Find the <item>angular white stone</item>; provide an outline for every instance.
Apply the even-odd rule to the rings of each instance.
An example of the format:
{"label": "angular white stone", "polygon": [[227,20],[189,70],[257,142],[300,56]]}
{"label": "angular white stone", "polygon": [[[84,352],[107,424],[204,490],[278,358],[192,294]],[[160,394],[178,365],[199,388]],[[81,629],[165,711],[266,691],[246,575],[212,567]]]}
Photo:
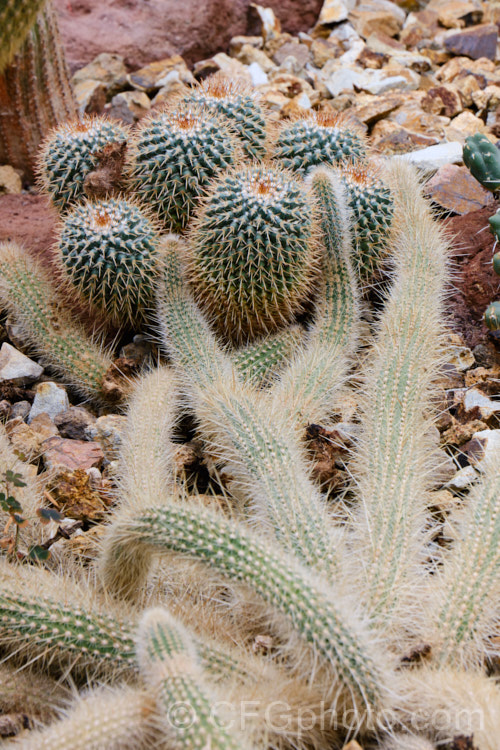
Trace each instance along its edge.
{"label": "angular white stone", "polygon": [[444,486],[451,489],[458,490],[463,490],[470,486],[478,477],[478,472],[470,465],[459,470],[450,481],[447,482]]}
{"label": "angular white stone", "polygon": [[258,62],[252,62],[248,67],[252,82],[253,86],[258,86],[267,84],[269,81],[267,73],[261,67]]}
{"label": "angular white stone", "polygon": [[458,142],[454,141],[453,142],[443,143],[431,146],[396,157],[404,159],[410,162],[419,168],[426,170],[437,170],[438,168],[447,164],[461,164],[463,160],[462,150],[462,144]]}
{"label": "angular white stone", "polygon": [[36,380],[43,374],[43,367],[20,352],[8,343],[4,342],[0,350],[0,381],[10,380],[16,385],[23,386]]}
{"label": "angular white stone", "polygon": [[29,424],[37,414],[46,413],[52,420],[58,414],[68,409],[70,404],[67,393],[63,387],[51,382],[42,382],[36,389],[36,394],[27,420]]}

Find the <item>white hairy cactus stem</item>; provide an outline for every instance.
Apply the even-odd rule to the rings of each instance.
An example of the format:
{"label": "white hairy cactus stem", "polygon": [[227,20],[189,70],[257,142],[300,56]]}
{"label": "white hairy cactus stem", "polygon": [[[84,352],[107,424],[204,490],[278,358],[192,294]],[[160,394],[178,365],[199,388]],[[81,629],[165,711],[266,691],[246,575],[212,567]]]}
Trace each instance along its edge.
{"label": "white hairy cactus stem", "polygon": [[357,285],[351,259],[352,245],[350,230],[351,221],[344,187],[335,171],[321,166],[311,172],[309,179],[320,210],[322,237],[324,246],[321,274],[323,285],[315,313],[315,322],[308,334],[304,347],[283,372],[272,393],[274,406],[279,413],[285,411],[295,428],[300,430],[308,423],[321,423],[328,419],[334,410],[338,391],[345,381],[352,356],[356,348],[359,331],[360,314]]}
{"label": "white hairy cactus stem", "polygon": [[111,527],[102,562],[109,588],[113,591],[113,579],[131,556],[146,555],[161,551],[175,551],[208,566],[233,582],[244,582],[270,606],[270,617],[275,617],[288,636],[293,639],[297,633],[301,642],[329,674],[327,693],[336,688],[331,671],[336,675],[356,706],[373,712],[383,707],[387,694],[387,665],[390,660],[371,633],[360,625],[359,619],[352,617],[351,608],[337,591],[332,590],[317,577],[312,581],[310,574],[293,559],[282,553],[273,552],[246,529],[205,509],[172,504],[151,509]]}
{"label": "white hairy cactus stem", "polygon": [[157,697],[158,707],[161,712],[166,735],[171,737],[187,750],[196,750],[202,747],[208,747],[214,750],[235,750],[247,744],[232,734],[222,723],[216,711],[217,696],[210,687],[198,662],[195,644],[186,629],[165,610],[154,609],[146,612],[139,623],[137,639],[137,652],[140,671],[146,682]]}
{"label": "white hairy cactus stem", "polygon": [[392,184],[395,204],[394,233],[391,244],[394,261],[394,279],[379,323],[373,350],[367,361],[364,391],[361,406],[362,429],[352,470],[358,486],[358,502],[354,536],[356,574],[363,578],[360,583],[368,599],[370,611],[384,622],[397,610],[407,615],[408,595],[416,602],[415,587],[422,576],[411,576],[422,561],[427,493],[432,485],[432,474],[437,462],[429,446],[427,436],[429,421],[424,419],[423,411],[429,408],[432,380],[436,377],[443,355],[442,330],[444,315],[444,294],[447,275],[447,243],[442,229],[433,219],[430,207],[424,199],[414,170],[408,165],[398,163],[388,169],[388,178]]}
{"label": "white hairy cactus stem", "polygon": [[288,425],[275,413],[271,418],[253,390],[241,383],[229,357],[225,356],[190,296],[183,282],[178,251],[179,239],[171,238],[166,258],[163,288],[159,292],[159,315],[165,346],[178,369],[187,394],[188,403],[193,406],[204,436],[212,452],[230,465],[238,483],[267,528],[271,527],[280,543],[329,577],[333,577],[337,566],[336,551],[341,535],[330,520],[322,497],[311,481],[301,458],[301,450],[294,435],[289,435]]}

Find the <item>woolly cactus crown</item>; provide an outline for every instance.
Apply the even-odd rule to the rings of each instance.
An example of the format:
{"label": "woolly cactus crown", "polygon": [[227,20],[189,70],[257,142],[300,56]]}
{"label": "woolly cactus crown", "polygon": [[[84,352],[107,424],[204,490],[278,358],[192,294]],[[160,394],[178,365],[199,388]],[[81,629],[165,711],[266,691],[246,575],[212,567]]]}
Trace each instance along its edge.
{"label": "woolly cactus crown", "polygon": [[59,210],[66,210],[71,203],[84,197],[84,182],[87,174],[98,167],[98,152],[110,143],[119,143],[127,140],[129,136],[128,130],[119,123],[96,116],[85,116],[84,119],[67,122],[53,130],[47,137],[41,147],[39,158],[39,185],[50,197]]}
{"label": "woolly cactus crown", "polygon": [[134,139],[131,151],[132,185],[139,197],[156,212],[161,220],[171,229],[178,230],[185,228],[197,204],[197,200],[214,176],[235,162],[239,151],[238,139],[232,132],[226,120],[201,104],[180,102],[143,122]]}
{"label": "woolly cactus crown", "polygon": [[314,204],[304,185],[287,171],[272,165],[256,165],[231,170],[217,180],[204,204],[191,233],[192,257],[190,267],[190,277],[197,300],[228,338],[242,342],[260,333],[276,329],[299,311],[313,281],[318,254]]}
{"label": "woolly cactus crown", "polygon": [[306,172],[309,168],[322,164],[346,163],[355,160],[363,160],[366,156],[366,148],[365,139],[360,129],[345,117],[336,113],[311,111],[292,122],[286,122],[278,132],[273,154],[286,167],[301,172]]}
{"label": "woolly cactus crown", "polygon": [[203,104],[211,111],[223,115],[231,124],[235,132],[242,141],[246,155],[252,158],[262,158],[265,153],[266,127],[265,115],[259,102],[258,93],[243,79],[234,79],[222,74],[215,74],[204,81],[184,98],[184,102],[199,102]]}
{"label": "woolly cactus crown", "polygon": [[112,319],[118,322],[125,320],[133,321],[142,319],[146,310],[152,303],[153,292],[159,257],[159,239],[154,224],[142,208],[132,202],[121,199],[112,198],[96,202],[86,201],[76,206],[62,221],[59,232],[58,252],[60,262],[69,280],[84,298],[101,309],[105,309]]}

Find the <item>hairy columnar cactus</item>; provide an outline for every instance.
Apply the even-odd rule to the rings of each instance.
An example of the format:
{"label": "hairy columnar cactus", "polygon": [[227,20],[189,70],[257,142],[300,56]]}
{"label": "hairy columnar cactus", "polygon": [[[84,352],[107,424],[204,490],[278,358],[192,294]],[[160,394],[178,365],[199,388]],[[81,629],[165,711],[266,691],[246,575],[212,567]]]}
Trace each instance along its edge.
{"label": "hairy columnar cactus", "polygon": [[278,373],[297,352],[303,339],[303,330],[299,325],[290,326],[275,334],[265,336],[253,343],[239,349],[232,353],[233,362],[244,381],[257,387],[261,387],[273,382]]}
{"label": "hairy columnar cactus", "polygon": [[[141,554],[148,560],[158,551],[175,551],[212,568],[231,581],[245,583],[269,605],[269,616],[281,631],[283,638],[291,638],[290,648],[295,650],[294,659],[302,670],[308,658],[312,658],[311,669],[324,668],[327,672],[323,675],[326,698],[332,699],[342,685],[346,692],[343,699],[357,708],[376,713],[386,702],[389,658],[371,633],[362,628],[358,618],[352,617],[352,603],[345,602],[339,592],[330,589],[316,575],[312,577],[290,557],[261,542],[257,536],[235,522],[202,508],[191,509],[184,504],[171,504],[145,510],[136,516],[112,525],[105,542],[102,566],[110,592],[121,578],[121,570],[131,558]],[[297,634],[303,646],[310,645],[304,650],[292,635]],[[334,676],[341,682],[331,681]]]}
{"label": "hairy columnar cactus", "polygon": [[[222,724],[215,710],[217,698],[207,684],[199,664],[195,646],[188,632],[165,611],[161,609],[147,610],[140,623],[137,638],[137,651],[140,670],[146,683],[157,697],[159,711],[162,715],[165,733],[187,750],[197,750],[205,747],[214,750],[235,750],[249,745],[240,738],[236,739]],[[179,713],[179,706],[184,713]]]}
{"label": "hairy columnar cactus", "polygon": [[354,250],[353,260],[361,278],[370,279],[380,274],[380,268],[384,257],[388,251],[387,245],[393,213],[393,202],[390,191],[386,185],[371,171],[362,166],[349,165],[342,169],[342,177],[346,185],[349,205],[353,214],[353,222],[352,226]]}
{"label": "hairy columnar cactus", "polygon": [[204,80],[182,100],[187,103],[198,102],[203,104],[208,110],[218,113],[227,119],[233,127],[234,131],[242,141],[245,154],[249,157],[257,159],[264,157],[266,150],[266,124],[265,117],[254,88],[247,83],[245,79],[235,79],[222,74],[216,74]]}
{"label": "hairy columnar cactus", "polygon": [[[14,45],[3,46],[4,38],[0,40],[0,163],[6,163],[22,170],[27,178],[32,179],[38,146],[49,130],[67,119],[76,117],[76,107],[71,89],[62,47],[60,43],[56,20],[51,2],[44,3],[25,0],[4,0],[0,9],[0,36],[3,37],[4,29]],[[12,11],[16,14],[9,19],[16,28],[16,33],[11,35],[9,31],[9,20],[6,28],[3,13]],[[19,47],[21,36],[25,31],[25,39]],[[41,12],[34,18],[35,9]],[[29,17],[33,18],[33,24],[29,24]],[[15,57],[9,59],[16,48]]]}
{"label": "hairy columnar cactus", "polygon": [[160,239],[154,223],[141,207],[128,200],[110,198],[98,202],[87,201],[78,204],[62,219],[59,231],[57,250],[57,258],[67,278],[83,297],[97,308],[104,311],[115,322],[128,322],[135,323],[144,319],[153,302],[155,281],[158,275],[160,266]]}
{"label": "hairy columnar cactus", "polygon": [[303,173],[312,167],[323,164],[332,165],[362,161],[366,158],[366,145],[364,136],[357,126],[338,113],[311,111],[292,122],[284,122],[277,136],[273,151],[273,157],[277,159],[287,168]]}
{"label": "hairy columnar cactus", "polygon": [[266,404],[260,403],[256,393],[240,381],[229,357],[224,355],[190,295],[181,273],[181,244],[177,238],[171,238],[165,259],[164,282],[159,290],[159,319],[165,347],[178,370],[181,383],[211,451],[225,463],[229,463],[237,485],[258,518],[263,519],[266,527],[273,529],[278,541],[306,562],[332,576],[337,564],[337,548],[343,533],[331,523],[323,498],[311,481],[301,459],[301,447],[278,411],[270,419]]}
{"label": "hairy columnar cactus", "polygon": [[8,311],[15,323],[20,326],[23,336],[45,365],[57,371],[83,394],[87,396],[106,398],[103,388],[105,375],[114,366],[111,358],[99,344],[90,340],[83,328],[63,309],[46,270],[18,246],[13,243],[2,243],[0,247],[0,307]]}
{"label": "hairy columnar cactus", "polygon": [[243,343],[259,334],[277,329],[298,313],[311,290],[317,264],[318,250],[316,235],[315,207],[307,191],[294,176],[278,168],[259,165],[231,170],[216,181],[204,202],[190,234],[190,261],[189,275],[196,301],[228,339]]}
{"label": "hairy columnar cactus", "polygon": [[482,477],[472,488],[466,500],[459,527],[459,538],[432,580],[426,609],[425,636],[429,640],[429,624],[432,623],[432,654],[438,663],[453,666],[484,666],[490,651],[499,651],[490,640],[496,628],[500,611],[498,600],[492,593],[497,589],[500,570],[500,453],[500,447],[495,452],[481,461]]}
{"label": "hairy columnar cactus", "polygon": [[444,354],[442,332],[448,248],[443,231],[433,220],[431,210],[422,195],[415,173],[409,165],[395,164],[389,167],[387,178],[395,196],[394,232],[391,242],[395,270],[393,283],[388,292],[385,308],[380,318],[373,351],[366,364],[366,379],[362,401],[362,429],[352,470],[358,487],[359,502],[355,516],[355,530],[352,538],[356,552],[353,558],[361,590],[366,593],[370,611],[388,626],[398,614],[408,617],[406,594],[413,598],[423,576],[412,575],[425,554],[423,532],[425,526],[426,494],[432,486],[432,474],[438,462],[426,435],[430,422],[422,414],[428,407],[433,379]]}
{"label": "hairy columnar cactus", "polygon": [[500,187],[500,151],[483,133],[476,133],[466,138],[463,150],[463,161],[471,173],[481,184],[485,188],[491,191],[497,191]]}
{"label": "hairy columnar cactus", "polygon": [[0,10],[0,73],[5,66],[11,62],[13,57],[22,45],[25,39],[27,34],[35,22],[37,14],[44,6],[46,0],[3,0]]}
{"label": "hairy columnar cactus", "polygon": [[126,141],[129,136],[127,128],[113,120],[95,116],[84,116],[83,118],[65,123],[54,129],[45,139],[41,147],[38,159],[39,185],[50,197],[55,206],[61,211],[67,209],[72,203],[85,197],[85,177],[99,166],[99,152],[106,146]]}
{"label": "hairy columnar cactus", "polygon": [[311,173],[310,182],[319,207],[324,251],[321,261],[321,278],[323,286],[318,296],[314,323],[308,333],[305,345],[284,371],[271,392],[274,405],[279,413],[285,413],[299,434],[307,423],[322,423],[331,417],[338,391],[345,381],[351,358],[356,348],[360,315],[356,282],[351,260],[352,252],[349,217],[345,189],[337,172],[320,166]]}
{"label": "hairy columnar cactus", "polygon": [[5,744],[5,750],[94,750],[147,750],[154,747],[161,747],[162,737],[158,729],[158,722],[154,698],[147,692],[136,688],[124,687],[118,690],[102,689],[93,691],[84,698],[79,698],[65,712],[64,718],[41,730],[33,731],[10,743]]}
{"label": "hairy columnar cactus", "polygon": [[185,227],[197,205],[197,201],[211,181],[217,174],[236,162],[240,148],[237,137],[230,130],[225,119],[200,104],[185,104],[179,102],[159,114],[144,119],[135,134],[130,149],[131,184],[136,195],[155,212],[166,226],[176,231]]}

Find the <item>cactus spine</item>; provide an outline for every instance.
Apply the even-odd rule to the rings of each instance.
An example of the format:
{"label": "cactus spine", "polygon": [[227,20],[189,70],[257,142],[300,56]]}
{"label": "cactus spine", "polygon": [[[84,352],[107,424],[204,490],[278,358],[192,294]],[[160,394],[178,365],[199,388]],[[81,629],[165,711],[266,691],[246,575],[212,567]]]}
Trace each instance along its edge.
{"label": "cactus spine", "polygon": [[156,551],[176,551],[213,569],[233,582],[244,582],[270,606],[270,613],[285,637],[293,638],[292,633],[296,631],[303,645],[309,644],[312,651],[302,652],[297,643],[295,658],[300,662],[308,653],[326,669],[325,684],[327,693],[338,688],[332,681],[332,669],[358,709],[362,706],[371,712],[380,710],[387,697],[386,678],[379,653],[370,638],[348,614],[350,610],[337,592],[325,590],[323,584],[313,584],[305,570],[296,564],[293,559],[275,552],[237,524],[202,508],[191,509],[175,504],[145,510],[139,515],[113,525],[106,543],[103,567],[108,587],[113,590],[115,577],[132,556],[143,555],[148,559]]}
{"label": "cactus spine", "polygon": [[45,270],[15,243],[2,243],[0,247],[0,303],[21,327],[26,340],[44,364],[56,370],[84,395],[95,397],[103,396],[103,381],[106,374],[113,366],[112,360],[98,343],[91,341],[81,326],[62,308],[57,294]]}
{"label": "cactus spine", "polygon": [[303,339],[303,332],[301,326],[291,326],[275,334],[263,337],[257,341],[235,351],[232,356],[233,363],[246,383],[259,387],[272,383],[277,378],[278,373],[297,352]]}
{"label": "cactus spine", "polygon": [[0,73],[11,61],[14,56],[22,45],[28,32],[33,25],[39,12],[45,4],[45,0],[4,0],[0,13]]}
{"label": "cactus spine", "polygon": [[316,241],[314,206],[306,191],[295,177],[277,168],[257,165],[227,172],[215,182],[198,215],[190,236],[191,261],[189,275],[196,301],[227,338],[243,343],[259,334],[274,330],[286,323],[298,312],[311,289],[317,262],[318,249]]}
{"label": "cactus spine", "polygon": [[[62,47],[60,42],[55,14],[50,2],[43,3],[25,0],[9,0],[1,5],[11,10],[15,8],[12,24],[20,23],[19,33],[11,34],[1,21],[3,9],[0,13],[0,36],[5,31],[14,45],[9,44],[5,47],[1,38],[0,45],[0,81],[0,163],[6,163],[22,170],[27,178],[33,177],[37,148],[50,129],[69,118],[76,117],[76,109]],[[16,54],[4,68],[5,63],[17,48]],[[32,18],[36,8],[40,10],[38,17]],[[23,31],[27,32],[20,47],[21,35]],[[31,16],[33,23],[28,23]]]}
{"label": "cactus spine", "polygon": [[356,520],[355,546],[362,561],[356,559],[356,565],[363,573],[362,589],[367,592],[370,610],[385,622],[400,606],[404,611],[406,604],[404,593],[411,579],[411,595],[415,596],[416,581],[411,576],[422,556],[425,498],[436,461],[426,441],[427,422],[422,415],[423,405],[428,404],[432,379],[442,356],[443,299],[447,265],[447,246],[442,230],[433,222],[430,210],[420,193],[417,179],[406,165],[391,166],[390,183],[394,183],[395,219],[394,249],[395,279],[380,320],[373,354],[369,359],[362,410],[363,428],[357,451],[354,474],[358,489],[359,503]]}
{"label": "cactus spine", "polygon": [[101,310],[105,310],[110,319],[116,322],[137,322],[144,319],[154,297],[154,282],[159,273],[160,241],[154,224],[139,206],[123,199],[112,198],[96,202],[88,201],[78,204],[63,217],[59,232],[57,251],[59,263],[71,284],[87,300]]}

